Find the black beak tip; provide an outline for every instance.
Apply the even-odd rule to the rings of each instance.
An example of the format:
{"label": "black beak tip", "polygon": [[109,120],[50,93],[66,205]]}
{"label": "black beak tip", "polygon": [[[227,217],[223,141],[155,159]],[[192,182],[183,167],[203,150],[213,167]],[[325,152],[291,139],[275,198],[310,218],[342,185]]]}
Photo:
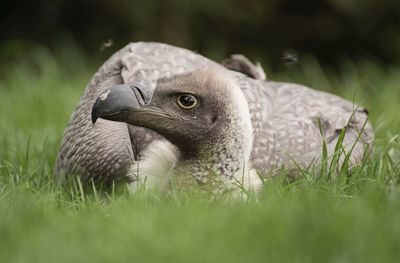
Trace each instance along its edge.
{"label": "black beak tip", "polygon": [[95,112],[92,112],[91,119],[92,123],[95,124],[98,118],[98,116],[95,116],[97,115],[93,113]]}
{"label": "black beak tip", "polygon": [[94,125],[95,123],[99,117],[98,112],[97,105],[98,107],[99,101],[100,100],[98,97],[92,107],[91,116],[91,120]]}

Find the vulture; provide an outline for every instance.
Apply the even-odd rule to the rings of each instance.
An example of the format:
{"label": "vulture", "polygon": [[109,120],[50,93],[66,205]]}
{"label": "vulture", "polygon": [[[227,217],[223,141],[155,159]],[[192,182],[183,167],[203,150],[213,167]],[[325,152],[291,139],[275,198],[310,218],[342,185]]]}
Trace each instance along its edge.
{"label": "vulture", "polygon": [[[66,128],[56,163],[56,176],[60,178],[78,176],[85,182],[100,182],[107,185],[116,182],[128,182],[132,190],[136,190],[141,184],[148,188],[167,189],[173,186],[179,188],[198,186],[217,191],[228,189],[247,189],[257,191],[263,183],[262,175],[274,175],[283,168],[293,172],[319,162],[323,158],[323,144],[329,157],[334,154],[336,144],[342,140],[343,150],[351,155],[349,161],[353,166],[362,159],[373,140],[373,129],[368,119],[367,110],[335,95],[311,89],[302,85],[265,80],[265,74],[260,65],[254,65],[242,55],[234,55],[220,64],[189,50],[161,43],[138,42],[130,44],[114,54],[98,71],[90,81]],[[344,139],[339,137],[345,131]]]}

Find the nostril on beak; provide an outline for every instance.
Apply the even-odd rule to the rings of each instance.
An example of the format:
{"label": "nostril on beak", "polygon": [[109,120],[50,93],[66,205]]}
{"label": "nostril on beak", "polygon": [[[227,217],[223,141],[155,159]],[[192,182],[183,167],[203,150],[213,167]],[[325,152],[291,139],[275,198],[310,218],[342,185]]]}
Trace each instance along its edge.
{"label": "nostril on beak", "polygon": [[151,102],[154,90],[154,84],[148,81],[139,81],[141,82],[133,83],[134,84],[130,85],[131,89],[134,93],[139,101],[144,105],[148,105]]}
{"label": "nostril on beak", "polygon": [[130,88],[132,88],[134,93],[135,93],[137,97],[140,101],[142,104],[146,104],[146,101],[143,93],[140,88],[136,87],[138,86],[133,86]]}

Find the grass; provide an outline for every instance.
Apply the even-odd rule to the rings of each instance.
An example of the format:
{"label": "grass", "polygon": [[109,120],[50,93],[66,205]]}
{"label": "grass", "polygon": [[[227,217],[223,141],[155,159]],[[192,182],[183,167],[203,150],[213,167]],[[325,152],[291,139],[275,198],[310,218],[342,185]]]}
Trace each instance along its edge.
{"label": "grass", "polygon": [[385,67],[371,59],[355,62],[343,57],[337,70],[321,67],[313,57],[304,57],[297,66],[269,74],[270,78],[297,82],[336,93],[367,106],[371,113],[371,119],[376,129],[375,152],[351,172],[345,171],[338,177],[329,177],[329,171],[322,177],[314,176],[313,171],[303,171],[306,176],[291,184],[283,177],[266,180],[265,186],[258,199],[243,201],[223,200],[186,192],[171,192],[165,195],[140,193],[131,196],[126,193],[96,194],[83,194],[78,185],[61,187],[54,183],[52,175],[57,152],[64,128],[95,67],[89,66],[81,55],[71,55],[68,50],[61,50],[54,56],[39,48],[33,52],[29,62],[15,62],[5,69],[0,78],[0,262],[108,262],[112,261],[161,262],[375,262],[397,262],[400,257],[400,183],[399,100],[400,67]]}

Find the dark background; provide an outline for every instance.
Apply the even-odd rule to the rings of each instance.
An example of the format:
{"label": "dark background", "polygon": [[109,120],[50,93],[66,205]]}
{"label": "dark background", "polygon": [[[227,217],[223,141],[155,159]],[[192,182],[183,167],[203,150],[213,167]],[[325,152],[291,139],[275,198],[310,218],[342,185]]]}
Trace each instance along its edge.
{"label": "dark background", "polygon": [[0,58],[3,62],[0,71],[9,60],[22,59],[34,49],[45,48],[52,52],[62,47],[69,46],[79,47],[83,54],[93,59],[103,60],[113,52],[132,41],[156,41],[165,42],[191,49],[217,60],[232,53],[243,53],[253,59],[267,63],[269,68],[278,69],[288,62],[281,58],[288,52],[295,55],[310,54],[325,64],[333,65],[344,57],[356,60],[360,58],[370,58],[388,65],[400,62],[400,0],[291,0],[219,0],[123,0],[119,1],[105,0],[94,1],[30,0],[0,0]]}

